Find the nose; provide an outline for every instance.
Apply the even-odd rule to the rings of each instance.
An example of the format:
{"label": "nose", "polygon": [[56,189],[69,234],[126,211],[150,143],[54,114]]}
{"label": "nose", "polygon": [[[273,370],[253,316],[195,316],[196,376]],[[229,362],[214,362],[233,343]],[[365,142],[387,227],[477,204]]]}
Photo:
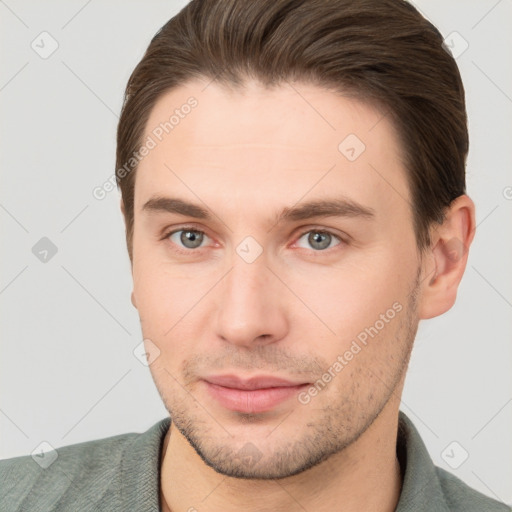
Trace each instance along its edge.
{"label": "nose", "polygon": [[231,271],[226,275],[221,284],[217,313],[216,334],[225,341],[234,345],[244,346],[248,347],[273,343],[285,337],[288,327],[285,302],[286,296],[282,283],[276,277],[267,267],[266,259],[263,254],[255,261],[248,263],[235,254]]}

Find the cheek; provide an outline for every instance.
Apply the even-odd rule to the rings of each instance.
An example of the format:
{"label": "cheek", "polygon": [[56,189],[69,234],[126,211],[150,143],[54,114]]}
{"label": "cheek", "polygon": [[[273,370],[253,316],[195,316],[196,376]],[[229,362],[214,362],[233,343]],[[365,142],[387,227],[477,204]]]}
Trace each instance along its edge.
{"label": "cheek", "polygon": [[177,353],[181,360],[198,348],[190,340],[200,340],[205,336],[202,331],[205,327],[204,317],[205,313],[204,309],[208,304],[208,292],[219,278],[212,272],[206,273],[201,270],[195,271],[189,268],[169,263],[159,258],[152,257],[149,250],[143,257],[134,259],[133,272],[134,292],[137,308],[144,337],[152,340],[160,349],[167,359],[174,359]]}
{"label": "cheek", "polygon": [[199,292],[192,281],[175,277],[171,279],[164,272],[160,272],[158,267],[147,267],[143,270],[134,270],[134,293],[136,298],[137,308],[145,334],[162,340],[170,336],[175,327],[187,314],[195,300],[199,300]]}
{"label": "cheek", "polygon": [[340,265],[313,268],[307,277],[290,274],[286,278],[292,289],[329,329],[325,329],[326,337],[335,336],[340,343],[354,338],[361,330],[372,325],[398,302],[404,309],[412,268],[407,269],[405,261],[402,265],[397,265],[395,255],[389,254],[376,258],[358,258],[356,263],[347,261]]}
{"label": "cheek", "polygon": [[334,389],[342,389],[357,381],[359,386],[370,389],[378,385],[379,380],[401,361],[408,342],[406,333],[403,329],[407,322],[408,293],[414,271],[412,261],[404,262],[399,267],[396,263],[396,256],[391,254],[365,262],[358,257],[358,263],[324,270],[311,276],[310,285],[294,280],[295,290],[329,329],[323,327],[313,315],[311,321],[302,320],[303,330],[322,334],[319,342],[314,343],[309,335],[304,340],[321,352],[320,356],[336,375]]}

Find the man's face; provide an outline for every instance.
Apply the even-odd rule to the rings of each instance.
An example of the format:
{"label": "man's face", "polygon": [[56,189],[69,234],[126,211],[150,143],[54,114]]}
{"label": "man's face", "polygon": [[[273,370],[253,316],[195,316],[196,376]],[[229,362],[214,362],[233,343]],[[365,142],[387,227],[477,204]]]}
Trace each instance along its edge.
{"label": "man's face", "polygon": [[[364,104],[307,84],[284,85],[268,91],[251,81],[244,92],[230,92],[214,83],[196,81],[168,93],[158,101],[150,115],[144,140],[149,136],[157,143],[139,165],[136,176],[133,251],[134,303],[138,310],[148,352],[156,357],[149,368],[174,424],[207,464],[225,475],[252,478],[277,478],[291,476],[317,464],[357,440],[387,405],[397,404],[418,322],[416,304],[421,266],[414,235],[409,190],[394,131],[383,113]],[[263,381],[255,385],[278,389],[244,391],[205,382],[227,374],[245,381],[253,377],[277,377],[302,386],[285,388]],[[338,214],[315,211],[279,217],[282,212],[315,201],[340,201]],[[147,204],[156,198],[171,198],[196,205],[196,210],[166,211],[162,203]],[[195,108],[183,108],[168,135],[161,127],[192,95],[197,101]],[[198,208],[206,211],[208,218],[196,216]]]}

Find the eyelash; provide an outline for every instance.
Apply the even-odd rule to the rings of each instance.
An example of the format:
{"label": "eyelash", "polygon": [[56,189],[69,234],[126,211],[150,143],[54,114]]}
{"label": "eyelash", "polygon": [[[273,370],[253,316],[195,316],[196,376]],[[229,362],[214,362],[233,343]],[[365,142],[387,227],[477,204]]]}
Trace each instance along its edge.
{"label": "eyelash", "polygon": [[[185,231],[191,231],[208,236],[205,232],[192,226],[188,226],[184,225],[179,227],[178,229],[173,229],[167,232],[162,236],[161,240],[167,241],[174,246],[175,251],[181,254],[190,255],[193,253],[199,253],[202,248],[192,249],[181,248],[169,240],[170,236],[178,232]],[[339,235],[329,230],[310,228],[303,231],[297,236],[296,241],[300,240],[304,235],[312,232],[322,234],[328,234],[336,239],[341,243],[323,250],[316,250],[312,249],[309,251],[317,255],[324,253],[327,253],[339,245],[349,243]]]}

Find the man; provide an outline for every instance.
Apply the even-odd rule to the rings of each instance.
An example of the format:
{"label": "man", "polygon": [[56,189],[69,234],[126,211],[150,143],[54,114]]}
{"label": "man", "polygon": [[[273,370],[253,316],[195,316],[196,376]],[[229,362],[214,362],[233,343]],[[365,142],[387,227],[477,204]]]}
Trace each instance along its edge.
{"label": "man", "polygon": [[508,507],[471,489],[453,475],[434,466],[415,427],[399,406],[409,359],[419,321],[441,315],[453,306],[475,230],[474,204],[465,193],[465,164],[468,142],[463,86],[454,60],[442,44],[442,35],[411,6],[400,0],[258,0],[209,0],[191,2],[157,33],[129,81],[119,125],[116,168],[134,284],[132,301],[139,313],[151,375],[170,415],[143,434],[129,434],[60,448],[58,460],[44,470],[26,456],[1,462],[2,510],[100,510],[227,511],[231,510],[456,511],[506,511]]}

